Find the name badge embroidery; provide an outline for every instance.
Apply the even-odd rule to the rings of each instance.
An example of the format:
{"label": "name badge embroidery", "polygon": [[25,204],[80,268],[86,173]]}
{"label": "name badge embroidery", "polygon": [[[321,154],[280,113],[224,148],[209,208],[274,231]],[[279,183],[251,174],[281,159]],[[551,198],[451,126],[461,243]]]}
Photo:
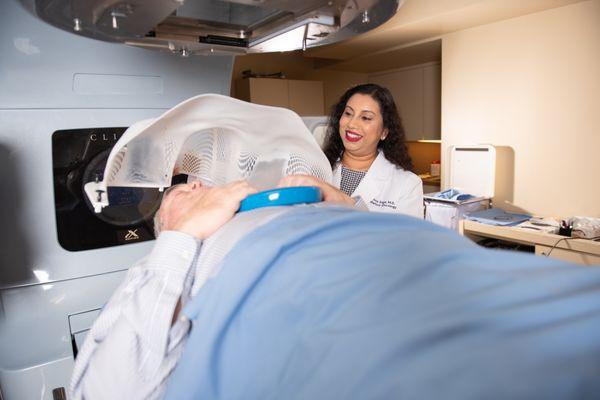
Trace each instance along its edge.
{"label": "name badge embroidery", "polygon": [[370,202],[370,204],[372,204],[378,207],[386,208],[397,209],[395,202],[387,200],[383,200],[373,199]]}

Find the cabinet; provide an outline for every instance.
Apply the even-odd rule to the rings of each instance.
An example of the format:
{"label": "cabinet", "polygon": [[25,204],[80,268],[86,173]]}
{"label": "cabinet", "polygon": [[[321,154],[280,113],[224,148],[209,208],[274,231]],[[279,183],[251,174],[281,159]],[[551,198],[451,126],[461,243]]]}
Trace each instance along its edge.
{"label": "cabinet", "polygon": [[423,139],[441,139],[441,65],[429,65],[422,68],[423,74],[423,129],[422,133]]}
{"label": "cabinet", "polygon": [[303,116],[317,116],[324,115],[324,95],[323,82],[319,81],[279,79],[259,78],[247,78],[236,81],[236,98],[258,104],[282,107],[288,108]]}
{"label": "cabinet", "polygon": [[407,140],[436,139],[441,139],[441,66],[437,64],[426,64],[388,72],[369,75],[369,81],[388,88],[393,96],[399,111],[405,129]]}
{"label": "cabinet", "polygon": [[571,250],[536,244],[535,247],[535,255],[547,256],[563,260],[568,262],[587,265],[600,265],[600,254],[593,254],[586,252]]}
{"label": "cabinet", "polygon": [[459,225],[459,232],[464,235],[476,240],[479,238],[493,238],[535,247],[535,255],[552,257],[573,263],[588,265],[600,265],[600,242],[583,239],[571,238],[539,232],[531,231],[516,227],[493,226],[479,223],[474,221],[462,220]]}

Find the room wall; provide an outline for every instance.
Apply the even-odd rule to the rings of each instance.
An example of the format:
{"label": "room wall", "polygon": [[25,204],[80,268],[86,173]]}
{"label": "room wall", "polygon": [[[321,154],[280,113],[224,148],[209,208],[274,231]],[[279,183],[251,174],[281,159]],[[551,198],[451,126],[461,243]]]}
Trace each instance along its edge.
{"label": "room wall", "polygon": [[[449,146],[457,144],[488,143],[498,146],[498,160],[495,205],[510,210],[521,210],[540,215],[564,216],[583,215],[600,217],[600,0],[590,0],[567,6],[453,33],[443,37],[442,46],[442,166],[447,164]],[[447,187],[449,168],[444,168],[443,187]]]}
{"label": "room wall", "polygon": [[417,174],[429,174],[431,169],[431,164],[436,161],[440,162],[440,152],[441,144],[437,141],[408,141],[406,142],[408,150],[413,162],[413,171]]}
{"label": "room wall", "polygon": [[[232,76],[232,81],[242,78],[242,71],[250,69],[253,73],[266,74],[279,72],[283,72],[288,79],[299,79],[323,81],[324,85],[324,98],[325,110],[328,114],[329,109],[349,87],[361,83],[367,82],[368,75],[365,73],[358,73],[342,71],[319,69],[315,68],[313,59],[304,57],[300,51],[289,53],[276,53],[254,54],[238,56],[235,59]],[[231,95],[235,98],[235,85],[233,82]]]}

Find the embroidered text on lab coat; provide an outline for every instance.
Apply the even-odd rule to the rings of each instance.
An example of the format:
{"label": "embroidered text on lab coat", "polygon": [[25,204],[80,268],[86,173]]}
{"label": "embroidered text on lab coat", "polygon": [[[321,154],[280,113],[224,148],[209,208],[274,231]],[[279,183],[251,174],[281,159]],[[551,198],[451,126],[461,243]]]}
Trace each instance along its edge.
{"label": "embroidered text on lab coat", "polygon": [[395,202],[387,200],[382,200],[372,199],[370,202],[370,204],[372,204],[378,207],[384,207],[393,209],[397,209]]}

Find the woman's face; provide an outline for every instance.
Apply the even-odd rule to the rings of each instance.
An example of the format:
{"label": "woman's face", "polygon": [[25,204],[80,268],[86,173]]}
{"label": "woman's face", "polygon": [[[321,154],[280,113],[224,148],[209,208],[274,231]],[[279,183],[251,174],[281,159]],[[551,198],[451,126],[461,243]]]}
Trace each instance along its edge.
{"label": "woman's face", "polygon": [[340,119],[339,128],[339,133],[346,151],[355,156],[359,157],[372,156],[376,154],[378,142],[388,134],[387,129],[384,129],[383,118],[378,102],[369,95],[357,93],[352,96],[348,101]]}

